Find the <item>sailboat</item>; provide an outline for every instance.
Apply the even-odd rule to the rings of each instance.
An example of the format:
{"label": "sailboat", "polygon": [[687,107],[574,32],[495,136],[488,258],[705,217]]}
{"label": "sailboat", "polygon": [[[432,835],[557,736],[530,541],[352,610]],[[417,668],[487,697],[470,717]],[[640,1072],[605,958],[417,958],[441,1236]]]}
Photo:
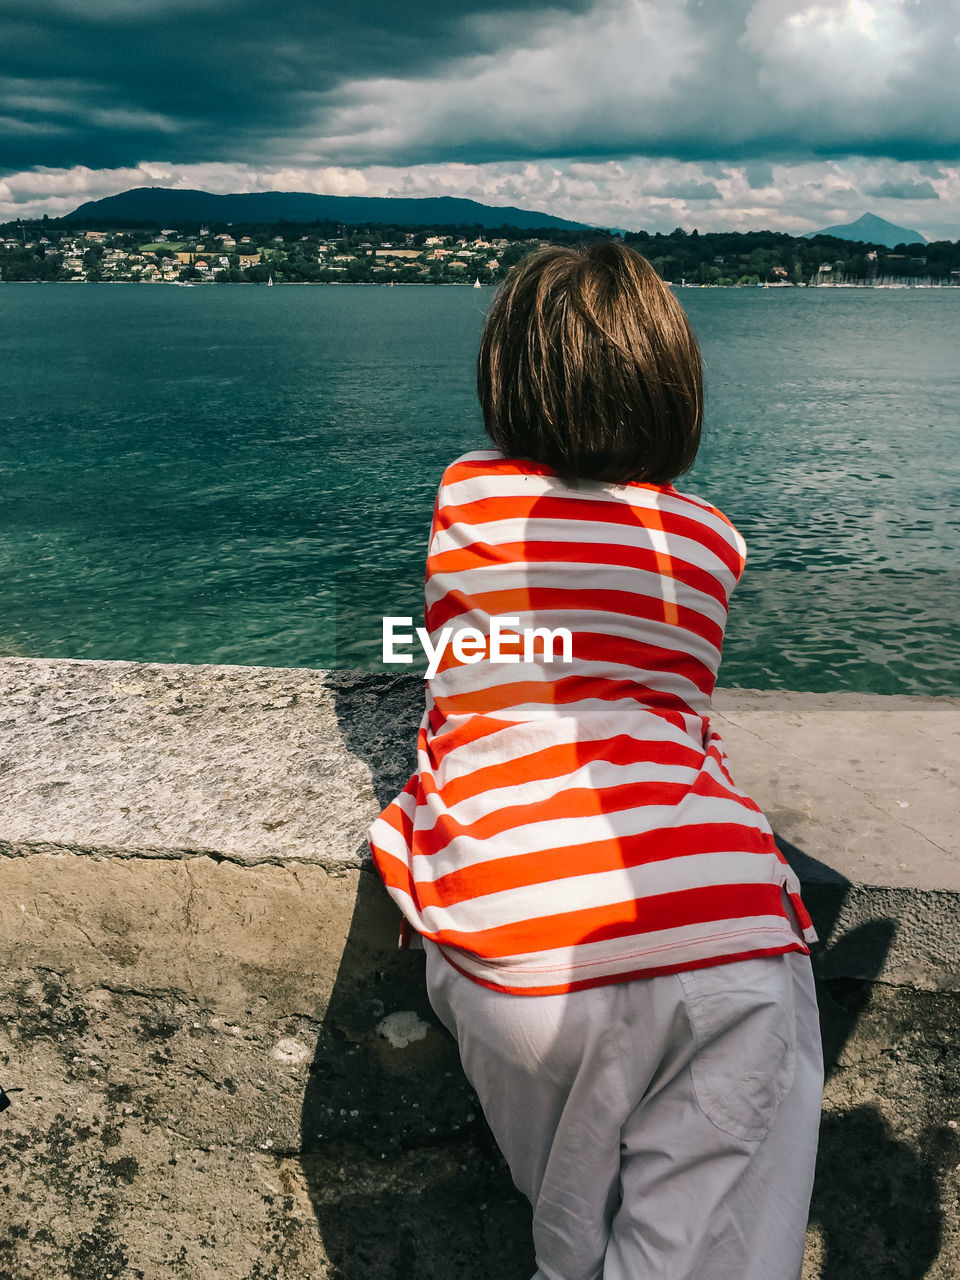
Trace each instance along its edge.
{"label": "sailboat", "polygon": [[473,288],[475,289],[479,289],[482,287],[479,280],[478,276],[477,276],[474,283]]}
{"label": "sailboat", "polygon": [[268,277],[268,281],[266,282],[268,286],[273,286],[274,282],[273,278],[271,273]]}

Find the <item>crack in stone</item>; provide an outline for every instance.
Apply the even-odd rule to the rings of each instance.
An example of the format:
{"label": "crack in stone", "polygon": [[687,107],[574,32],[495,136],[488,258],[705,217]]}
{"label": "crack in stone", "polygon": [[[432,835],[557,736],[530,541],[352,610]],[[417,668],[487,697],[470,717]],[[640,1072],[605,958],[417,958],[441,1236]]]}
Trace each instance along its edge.
{"label": "crack in stone", "polygon": [[293,866],[316,867],[331,873],[343,870],[352,870],[373,864],[371,857],[358,854],[323,856],[312,858],[278,854],[244,857],[211,849],[167,848],[151,852],[50,842],[22,843],[0,840],[0,857],[19,858],[65,854],[105,861],[188,862],[194,859],[207,858],[217,863],[228,863],[244,869],[255,869],[267,866],[289,869]]}
{"label": "crack in stone", "polygon": [[189,1064],[187,1068],[195,1074],[215,1086],[222,1085],[222,1078],[216,1078],[207,1073],[200,1067],[195,1064]]}
{"label": "crack in stone", "polygon": [[184,905],[184,927],[185,931],[190,931],[193,925],[193,919],[192,914],[196,892],[196,884],[190,868],[190,860],[183,860],[183,866],[189,883],[189,887],[187,899]]}
{"label": "crack in stone", "polygon": [[93,950],[99,952],[100,948],[88,932],[78,920],[74,920],[72,923],[84,936]]}
{"label": "crack in stone", "polygon": [[97,707],[83,708],[65,713],[53,719],[40,721],[44,726],[61,724],[70,719],[81,716],[97,714],[105,710],[109,710],[112,708],[102,707]]}
{"label": "crack in stone", "polygon": [[126,996],[130,995],[150,1000],[162,997],[167,997],[183,1001],[191,1001],[199,1004],[195,997],[179,988],[167,987],[158,987],[147,990],[135,987],[98,981],[87,988],[70,988],[74,990],[105,990],[117,995]]}

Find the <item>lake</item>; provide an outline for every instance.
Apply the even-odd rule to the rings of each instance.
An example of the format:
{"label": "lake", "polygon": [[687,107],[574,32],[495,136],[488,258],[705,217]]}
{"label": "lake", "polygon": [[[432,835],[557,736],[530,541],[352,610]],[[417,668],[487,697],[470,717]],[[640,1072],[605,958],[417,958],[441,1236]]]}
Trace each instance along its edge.
{"label": "lake", "polygon": [[[38,285],[0,285],[0,653],[35,656],[292,666],[379,666],[379,624],[383,612],[417,613],[432,502],[443,467],[461,452],[486,445],[474,389],[474,353],[491,291],[457,287]],[[960,290],[820,289],[677,290],[704,349],[707,404],[703,445],[695,468],[675,484],[720,506],[748,540],[749,563],[732,605],[719,683],[758,688],[960,694],[960,437],[958,349]]]}

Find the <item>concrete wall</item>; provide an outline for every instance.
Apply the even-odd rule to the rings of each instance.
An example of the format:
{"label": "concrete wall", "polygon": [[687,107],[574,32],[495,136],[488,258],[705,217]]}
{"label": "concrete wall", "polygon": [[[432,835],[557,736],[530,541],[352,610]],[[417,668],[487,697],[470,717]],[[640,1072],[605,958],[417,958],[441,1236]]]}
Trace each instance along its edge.
{"label": "concrete wall", "polygon": [[[422,992],[422,956],[395,950],[397,917],[366,862],[364,827],[409,776],[422,690],[417,679],[304,670],[0,658],[0,1080],[12,1102],[0,1115],[0,1280],[149,1280],[167,1276],[232,1280],[526,1280],[532,1271],[528,1212],[513,1190],[456,1059]],[[805,1280],[916,1280],[960,1274],[958,1171],[960,1164],[960,862],[956,832],[960,700],[724,691],[715,699],[735,779],[763,805],[800,876],[822,938],[817,963],[829,1077]]]}

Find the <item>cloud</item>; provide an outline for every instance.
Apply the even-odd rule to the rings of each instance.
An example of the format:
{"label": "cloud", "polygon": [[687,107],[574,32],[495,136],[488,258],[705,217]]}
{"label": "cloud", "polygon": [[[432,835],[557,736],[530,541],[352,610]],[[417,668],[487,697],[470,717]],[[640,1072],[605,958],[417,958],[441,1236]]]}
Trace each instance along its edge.
{"label": "cloud", "polygon": [[743,170],[746,178],[751,188],[758,189],[767,188],[773,185],[773,172],[772,165],[765,161],[752,160],[743,165]]}
{"label": "cloud", "polygon": [[714,181],[694,181],[678,182],[665,188],[658,192],[650,192],[647,194],[659,194],[686,201],[717,200],[722,199],[722,193]]}
{"label": "cloud", "polygon": [[599,0],[589,15],[561,15],[490,54],[465,56],[429,74],[348,79],[326,99],[317,115],[313,154],[327,158],[349,154],[355,162],[403,158],[413,162],[456,152],[489,161],[514,156],[653,154],[698,159],[800,158],[812,155],[875,154],[903,159],[960,156],[960,80],[950,68],[956,57],[956,21],[946,3],[908,4],[893,0],[835,0],[804,6],[793,0],[737,0],[725,5],[685,3],[680,0]]}
{"label": "cloud", "polygon": [[926,25],[898,0],[828,0],[824,3],[800,6],[789,0],[757,0],[748,14],[739,44],[757,58],[757,83],[771,101],[791,112],[817,104],[846,105],[862,129],[883,116],[882,101],[896,96],[898,86],[915,78],[924,58]]}
{"label": "cloud", "polygon": [[243,164],[178,165],[165,162],[153,162],[127,168],[100,169],[78,166],[68,169],[44,168],[7,174],[0,179],[0,220],[43,215],[62,216],[71,212],[80,204],[131,188],[157,186],[185,189],[200,189],[223,194],[241,191],[312,191],[323,194],[344,195],[385,194],[371,188],[371,182],[361,170],[338,168],[315,168],[307,170],[280,166],[259,170]]}
{"label": "cloud", "polygon": [[[80,167],[26,171],[0,178],[0,220],[70,212],[84,201],[132,187],[155,185],[221,192],[293,190],[349,195],[394,196],[450,195],[547,212],[604,227],[667,232],[679,225],[689,230],[778,230],[798,234],[853,220],[868,210],[895,222],[904,220],[902,197],[869,195],[885,185],[920,183],[924,166],[872,159],[825,160],[771,164],[770,182],[758,188],[751,177],[750,163],[689,162],[660,157],[634,157],[615,160],[516,161],[474,164],[460,162],[402,166],[257,166],[229,163],[178,165],[165,162],[107,171]],[[936,180],[941,198],[911,216],[910,223],[931,239],[960,239],[960,165],[938,167]]]}
{"label": "cloud", "polygon": [[908,180],[889,180],[865,189],[865,195],[897,199],[940,199],[939,194],[930,181],[919,182]]}
{"label": "cloud", "polygon": [[956,4],[951,0],[823,0],[807,5],[797,0],[511,0],[450,0],[442,6],[424,6],[417,0],[371,0],[362,6],[317,5],[315,0],[289,0],[280,16],[262,0],[3,0],[4,69],[0,84],[0,116],[5,117],[0,169],[131,167],[160,154],[174,164],[232,163],[348,166],[648,156],[764,163],[856,154],[938,162],[960,157],[960,98]]}
{"label": "cloud", "polygon": [[[312,136],[319,105],[346,80],[363,76],[438,75],[457,58],[490,50],[493,26],[482,18],[502,11],[501,0],[446,0],[442,7],[428,9],[416,0],[370,0],[362,6],[319,5],[313,0],[289,0],[280,13],[264,0],[0,0],[4,54],[0,85],[0,114],[18,123],[0,141],[0,169],[84,165],[97,168],[135,165],[155,154],[166,154],[174,163],[295,159],[304,132]],[[501,30],[508,33],[548,12],[553,20],[588,10],[591,0],[512,0]]]}
{"label": "cloud", "polygon": [[137,185],[190,185],[218,191],[280,189],[367,191],[371,194],[453,194],[547,210],[602,225],[812,229],[872,211],[895,220],[904,200],[924,200],[924,231],[960,234],[960,98],[957,0],[726,0],[449,0],[440,8],[409,0],[370,0],[362,6],[317,5],[315,0],[288,0],[280,16],[262,0],[0,0],[4,49],[0,88],[0,209],[68,211],[83,199]]}

